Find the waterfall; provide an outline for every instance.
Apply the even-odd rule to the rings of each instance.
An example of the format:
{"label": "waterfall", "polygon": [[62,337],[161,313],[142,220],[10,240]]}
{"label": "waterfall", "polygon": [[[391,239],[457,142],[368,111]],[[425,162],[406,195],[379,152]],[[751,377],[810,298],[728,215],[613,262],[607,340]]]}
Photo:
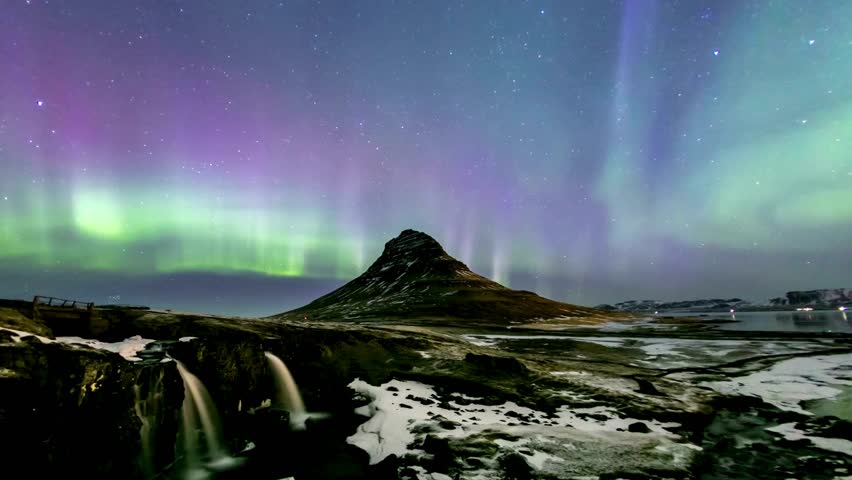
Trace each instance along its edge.
{"label": "waterfall", "polygon": [[[184,460],[186,472],[186,478],[197,479],[207,477],[209,471],[219,471],[228,469],[240,463],[237,459],[229,456],[224,445],[224,437],[217,411],[207,390],[201,381],[194,375],[188,371],[180,361],[175,360],[177,368],[184,383],[185,392],[182,407],[182,427],[184,439]],[[199,424],[204,438],[206,449],[202,452],[198,436]]]}
{"label": "waterfall", "polygon": [[277,391],[276,403],[290,412],[290,424],[295,428],[304,428],[304,423],[308,416],[301,395],[295,382],[289,370],[283,361],[275,355],[266,351],[265,355],[273,372]]}
{"label": "waterfall", "polygon": [[181,362],[176,361],[178,370],[184,382],[185,396],[182,410],[185,423],[188,419],[192,424],[196,418],[200,421],[206,443],[208,456],[212,458],[219,458],[225,455],[223,436],[217,412],[207,390],[203,384],[196,376],[189,372]]}
{"label": "waterfall", "polygon": [[143,385],[139,383],[134,385],[134,392],[135,396],[134,409],[137,417],[140,421],[140,436],[142,451],[140,457],[140,465],[144,479],[153,479],[157,472],[154,444],[157,433],[157,428],[161,418],[164,370],[159,368],[155,373],[149,373],[150,377],[147,382],[147,391],[143,392]]}

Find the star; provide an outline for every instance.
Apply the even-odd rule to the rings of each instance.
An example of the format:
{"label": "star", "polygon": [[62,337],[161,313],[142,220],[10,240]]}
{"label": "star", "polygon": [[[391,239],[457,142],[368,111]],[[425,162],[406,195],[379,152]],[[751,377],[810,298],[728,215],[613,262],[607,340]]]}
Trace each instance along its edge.
{"label": "star", "polygon": [[713,53],[714,56],[718,56],[720,52],[719,50],[714,50]]}
{"label": "star", "polygon": [[38,99],[36,103],[38,107],[43,107],[45,104],[44,100]]}
{"label": "star", "polygon": [[808,44],[811,45],[812,45],[816,42],[814,41],[816,40],[813,39],[809,40]]}

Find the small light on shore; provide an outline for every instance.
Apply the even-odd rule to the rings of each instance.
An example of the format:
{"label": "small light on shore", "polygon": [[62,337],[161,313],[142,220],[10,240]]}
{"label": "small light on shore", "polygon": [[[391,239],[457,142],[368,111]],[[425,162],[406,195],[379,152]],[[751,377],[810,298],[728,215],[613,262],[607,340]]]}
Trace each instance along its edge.
{"label": "small light on shore", "polygon": [[842,306],[838,307],[838,310],[841,311],[846,311],[847,309],[847,307],[845,306]]}
{"label": "small light on shore", "polygon": [[735,309],[730,309],[730,313],[735,313]]}

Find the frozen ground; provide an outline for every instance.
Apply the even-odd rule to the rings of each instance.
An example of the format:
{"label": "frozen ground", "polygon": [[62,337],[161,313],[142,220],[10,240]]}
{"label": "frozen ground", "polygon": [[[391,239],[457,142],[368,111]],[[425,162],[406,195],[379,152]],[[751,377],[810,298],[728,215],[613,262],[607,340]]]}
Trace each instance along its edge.
{"label": "frozen ground", "polygon": [[[845,400],[843,394],[852,384],[852,353],[845,354],[807,356],[787,359],[761,370],[721,380],[704,381],[700,384],[727,396],[747,396],[756,397],[781,410],[803,416],[801,421],[780,423],[772,421],[763,427],[765,431],[789,441],[806,441],[815,448],[828,452],[839,453],[848,456],[846,461],[837,460],[852,465],[852,442],[847,438],[836,438],[839,431],[848,430],[851,419],[843,414],[848,410],[841,408],[826,408],[833,403]],[[816,418],[815,412],[809,409],[814,405],[819,405],[821,409],[841,415],[840,419],[833,417]],[[837,425],[831,429],[824,429],[825,423]],[[735,432],[734,437],[739,441],[741,432]]]}
{"label": "frozen ground", "polygon": [[[668,430],[680,424],[628,418],[610,406],[602,405],[574,409],[567,404],[550,413],[535,410],[509,402],[493,405],[475,403],[478,399],[452,393],[442,398],[431,386],[416,382],[393,380],[378,387],[356,379],[348,386],[370,402],[356,411],[369,418],[347,441],[369,453],[371,464],[378,463],[390,455],[426,458],[430,455],[425,445],[427,437],[444,439],[468,453],[459,453],[467,464],[463,478],[492,478],[499,470],[497,466],[500,458],[509,453],[518,453],[533,470],[565,478],[569,475],[594,475],[619,469],[629,470],[642,467],[670,469],[686,469],[699,449]],[[471,456],[471,448],[480,454]]]}
{"label": "frozen ground", "polygon": [[56,339],[52,339],[27,332],[3,327],[0,327],[1,330],[13,333],[12,342],[18,342],[25,337],[34,337],[38,339],[43,343],[62,343],[72,345],[84,345],[93,348],[119,354],[128,361],[142,361],[136,354],[145,349],[147,345],[155,340],[143,338],[137,335],[118,342],[104,342],[93,339],[87,339],[74,336],[56,337]]}
{"label": "frozen ground", "polygon": [[663,369],[689,367],[703,367],[725,363],[744,358],[765,355],[786,354],[812,351],[827,345],[821,341],[785,341],[696,339],[599,336],[535,335],[518,335],[476,334],[462,336],[471,343],[480,346],[500,347],[504,346],[510,349],[513,342],[526,342],[538,340],[547,341],[583,342],[634,353],[636,365],[651,368]]}
{"label": "frozen ground", "polygon": [[843,439],[822,437],[811,435],[804,431],[800,430],[795,427],[795,422],[792,422],[765,429],[779,434],[788,440],[808,440],[819,448],[848,455],[852,455],[852,441]]}
{"label": "frozen ground", "polygon": [[[809,353],[844,345],[828,339],[794,340],[727,339],[695,339],[613,336],[515,335],[477,334],[464,336],[466,340],[480,346],[509,351],[521,348],[528,352],[543,354],[552,359],[561,358],[569,361],[566,369],[550,372],[559,378],[592,384],[600,374],[585,370],[582,363],[587,358],[599,358],[603,351],[584,351],[576,345],[584,343],[604,347],[610,359],[627,365],[653,369],[694,368],[683,373],[667,375],[667,379],[707,387],[726,396],[748,396],[757,397],[779,409],[808,417],[815,415],[807,409],[816,406],[852,422],[835,403],[850,398],[845,394],[852,386],[852,353],[813,355]],[[767,421],[764,430],[777,438],[792,440],[809,440],[815,448],[852,456],[852,441],[823,434],[803,424]],[[739,360],[745,361],[713,372],[705,372],[702,368],[725,364]],[[772,363],[771,355],[801,355]],[[767,357],[759,362],[748,362],[748,358]],[[624,385],[623,392],[628,392],[631,385]]]}
{"label": "frozen ground", "polygon": [[782,361],[767,369],[727,380],[705,382],[701,384],[726,395],[747,395],[760,397],[764,401],[784,410],[796,412],[805,415],[812,415],[802,407],[801,403],[808,400],[827,399],[834,398],[843,391],[838,386],[852,386],[852,354],[842,354],[794,358]]}
{"label": "frozen ground", "polygon": [[20,342],[22,338],[29,337],[33,337],[39,339],[43,343],[54,343],[55,340],[28,332],[4,327],[0,327],[0,330],[8,332],[13,334],[12,339],[13,342]]}
{"label": "frozen ground", "polygon": [[84,345],[97,349],[117,353],[127,360],[134,361],[142,361],[136,354],[145,349],[147,345],[155,340],[143,338],[137,335],[121,341],[112,343],[91,339],[87,339],[75,336],[57,337],[55,340],[61,343],[71,344]]}

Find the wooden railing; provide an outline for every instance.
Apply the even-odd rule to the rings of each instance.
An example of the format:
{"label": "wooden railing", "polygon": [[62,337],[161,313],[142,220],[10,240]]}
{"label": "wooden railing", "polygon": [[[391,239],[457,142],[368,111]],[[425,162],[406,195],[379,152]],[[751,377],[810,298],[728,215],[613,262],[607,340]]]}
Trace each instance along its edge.
{"label": "wooden railing", "polygon": [[33,301],[33,307],[35,308],[39,306],[46,306],[63,308],[83,309],[91,311],[94,307],[94,302],[84,302],[76,300],[64,299],[54,297],[40,296],[34,296]]}

